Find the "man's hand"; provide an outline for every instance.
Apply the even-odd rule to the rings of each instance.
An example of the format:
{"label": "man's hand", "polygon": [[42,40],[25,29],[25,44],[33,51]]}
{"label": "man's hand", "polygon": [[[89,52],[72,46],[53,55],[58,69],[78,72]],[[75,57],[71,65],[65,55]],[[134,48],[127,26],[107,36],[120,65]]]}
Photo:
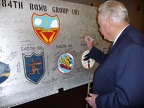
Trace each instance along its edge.
{"label": "man's hand", "polygon": [[85,41],[86,43],[88,48],[91,49],[93,47],[94,39],[90,37],[92,36],[85,36]]}
{"label": "man's hand", "polygon": [[93,94],[90,93],[88,97],[85,98],[85,99],[92,108],[97,108],[95,100],[97,99],[95,98],[99,95]]}

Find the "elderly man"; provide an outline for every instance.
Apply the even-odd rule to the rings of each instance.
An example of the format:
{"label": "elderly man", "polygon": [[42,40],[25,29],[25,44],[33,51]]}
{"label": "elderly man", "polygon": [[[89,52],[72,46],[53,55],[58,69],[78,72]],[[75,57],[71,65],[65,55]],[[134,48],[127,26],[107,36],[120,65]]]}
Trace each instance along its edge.
{"label": "elderly man", "polygon": [[100,50],[93,46],[93,42],[94,40],[89,36],[85,36],[85,41],[87,45],[90,50],[89,54],[86,56],[89,58],[95,59],[98,63],[100,63],[99,67],[96,69],[94,77],[93,86],[93,93],[88,94],[91,96],[86,97],[86,101],[94,108],[144,108],[144,35],[129,24],[128,12],[124,5],[120,2],[116,1],[106,1],[105,3],[101,4],[99,8],[98,9],[98,18],[99,30],[106,40],[113,42],[113,46],[112,47],[107,55],[101,52]]}

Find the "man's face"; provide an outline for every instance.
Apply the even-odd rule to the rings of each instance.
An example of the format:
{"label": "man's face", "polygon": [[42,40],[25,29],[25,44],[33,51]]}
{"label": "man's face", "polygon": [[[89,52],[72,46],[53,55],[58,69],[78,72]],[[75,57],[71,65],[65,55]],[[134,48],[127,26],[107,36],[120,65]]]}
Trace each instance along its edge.
{"label": "man's face", "polygon": [[109,26],[110,28],[108,20],[103,18],[99,15],[98,14],[98,18],[99,30],[104,37],[104,39],[111,41],[110,38],[110,29]]}

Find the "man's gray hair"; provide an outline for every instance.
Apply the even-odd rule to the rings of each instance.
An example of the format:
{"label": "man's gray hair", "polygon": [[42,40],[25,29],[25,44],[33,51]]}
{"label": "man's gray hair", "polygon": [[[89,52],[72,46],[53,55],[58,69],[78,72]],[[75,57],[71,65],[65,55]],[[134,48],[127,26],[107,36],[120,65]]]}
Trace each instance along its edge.
{"label": "man's gray hair", "polygon": [[98,9],[99,14],[101,14],[101,15],[104,19],[111,18],[112,18],[114,22],[119,22],[124,21],[129,22],[128,12],[126,8],[123,3],[122,3],[118,1],[110,0],[108,1],[104,2],[106,3],[101,4],[99,8]]}

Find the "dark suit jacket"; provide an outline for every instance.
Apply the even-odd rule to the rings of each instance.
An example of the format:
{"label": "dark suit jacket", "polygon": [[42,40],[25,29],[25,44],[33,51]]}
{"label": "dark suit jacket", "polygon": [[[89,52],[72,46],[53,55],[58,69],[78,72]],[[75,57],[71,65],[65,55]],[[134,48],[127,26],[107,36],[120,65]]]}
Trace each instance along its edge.
{"label": "dark suit jacket", "polygon": [[125,28],[125,29],[117,40],[116,42],[108,54],[108,55],[103,54],[102,52],[95,47],[93,47],[90,51],[88,55],[89,57],[94,59],[98,62],[100,63],[99,67],[97,68],[94,76],[93,87],[93,93],[98,94],[98,98],[97,96],[96,101],[97,108],[144,108],[144,35],[140,32],[135,29],[130,25],[129,26]]}

